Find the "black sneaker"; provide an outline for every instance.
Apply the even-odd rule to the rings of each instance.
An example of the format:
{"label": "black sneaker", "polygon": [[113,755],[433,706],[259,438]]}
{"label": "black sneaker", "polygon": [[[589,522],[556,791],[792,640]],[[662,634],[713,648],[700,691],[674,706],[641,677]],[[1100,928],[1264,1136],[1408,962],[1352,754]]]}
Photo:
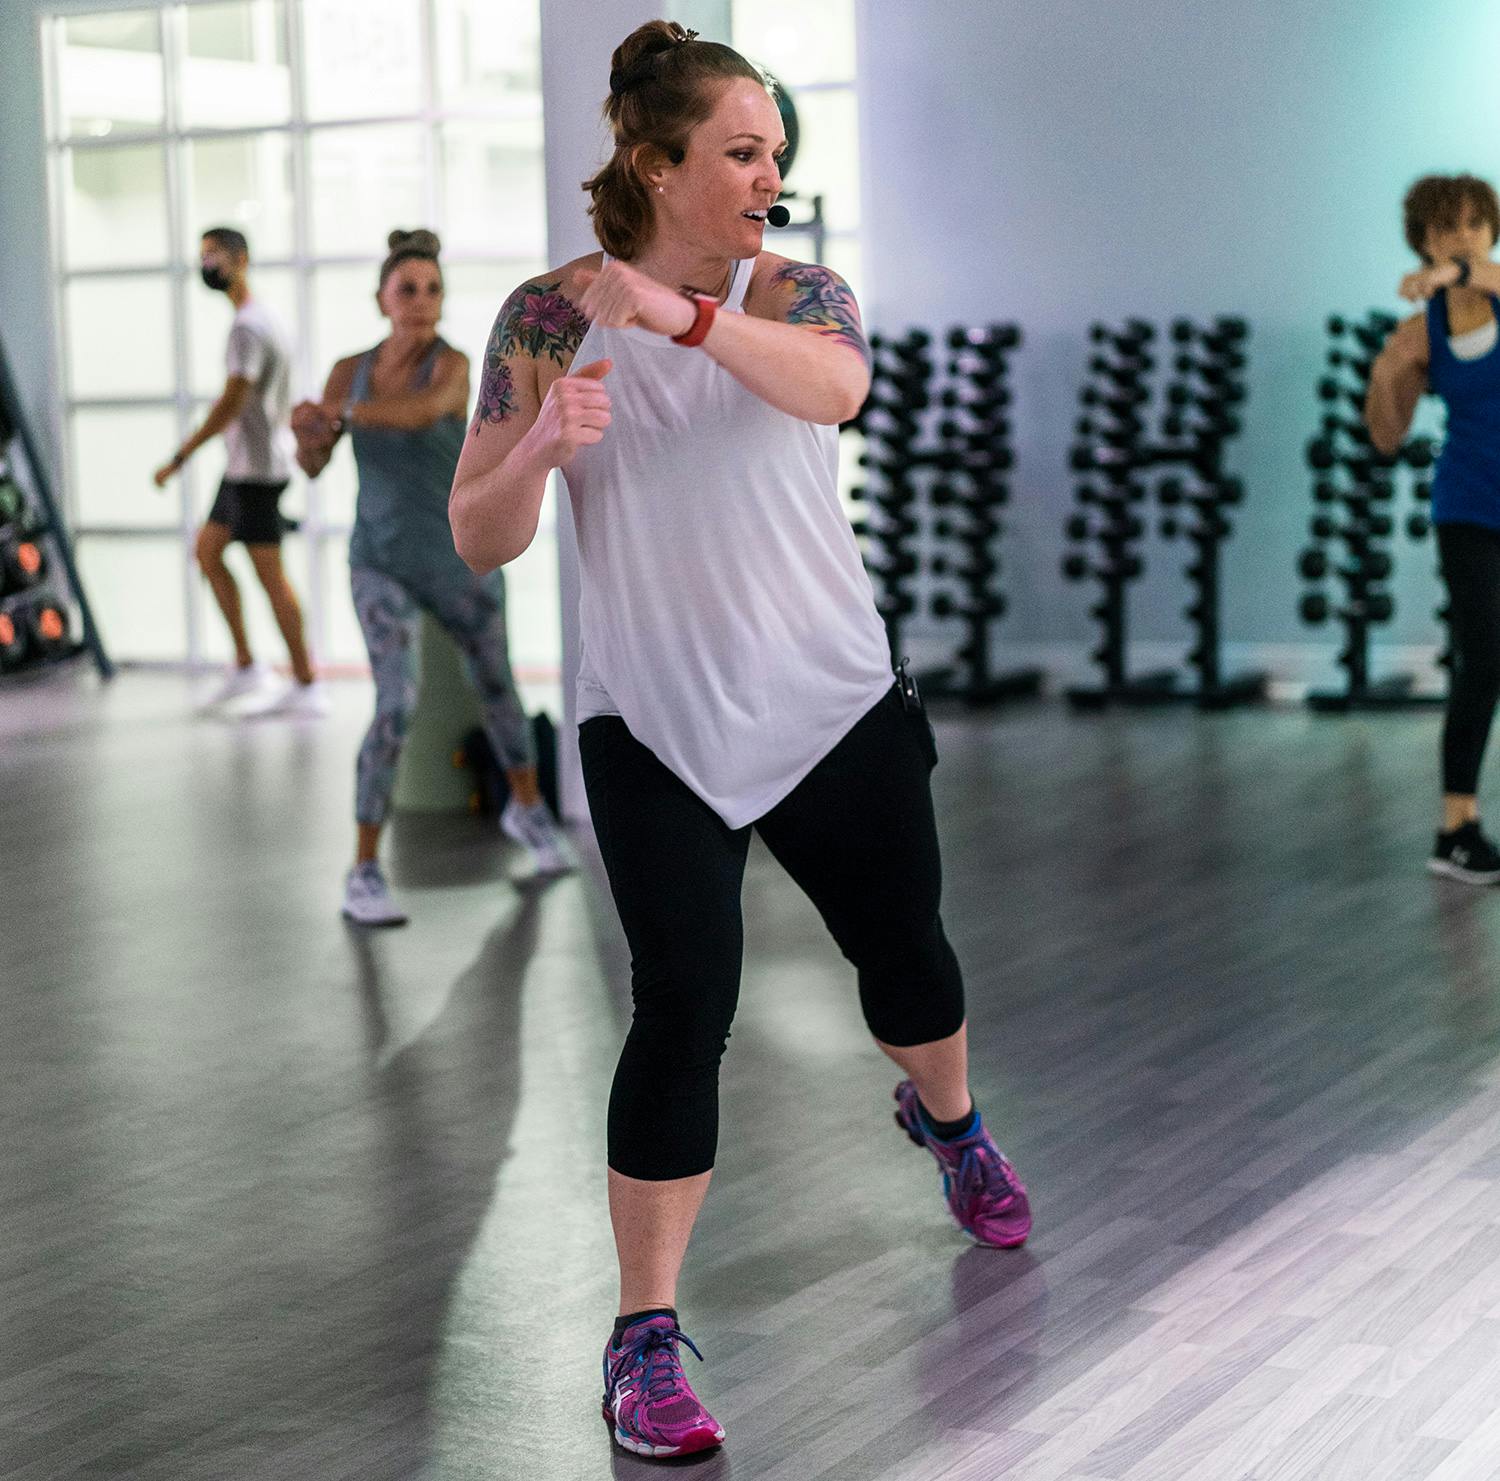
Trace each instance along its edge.
{"label": "black sneaker", "polygon": [[1472,820],[1449,832],[1437,832],[1434,855],[1428,860],[1428,868],[1433,873],[1471,884],[1486,885],[1500,883],[1500,850],[1482,833],[1478,820]]}

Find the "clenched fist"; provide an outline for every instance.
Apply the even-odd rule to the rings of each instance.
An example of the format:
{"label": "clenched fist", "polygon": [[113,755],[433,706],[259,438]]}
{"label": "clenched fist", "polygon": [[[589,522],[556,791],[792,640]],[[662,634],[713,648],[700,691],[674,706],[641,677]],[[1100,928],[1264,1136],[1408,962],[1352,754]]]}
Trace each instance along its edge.
{"label": "clenched fist", "polygon": [[530,436],[545,451],[552,466],[566,467],[580,447],[599,443],[611,422],[610,397],[602,382],[612,367],[612,362],[606,359],[594,362],[551,383]]}
{"label": "clenched fist", "polygon": [[686,334],[697,316],[694,306],[679,293],[625,263],[615,260],[606,264],[601,271],[580,270],[578,280],[585,288],[578,306],[586,319],[605,328],[639,327],[668,337]]}

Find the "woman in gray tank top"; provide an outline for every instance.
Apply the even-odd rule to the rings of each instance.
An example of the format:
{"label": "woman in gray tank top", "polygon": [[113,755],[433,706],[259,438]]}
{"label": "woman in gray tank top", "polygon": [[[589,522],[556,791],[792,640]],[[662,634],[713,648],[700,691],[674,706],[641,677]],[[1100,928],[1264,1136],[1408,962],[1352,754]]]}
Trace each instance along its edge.
{"label": "woman in gray tank top", "polygon": [[431,231],[391,232],[376,299],[391,323],[391,335],[371,350],[339,360],[329,375],[321,403],[305,402],[293,414],[299,463],[311,477],[320,474],[345,429],[351,437],[360,478],[350,546],[351,587],[376,686],[376,711],[359,753],[356,791],[357,857],[345,880],[344,916],[362,925],[397,925],[407,919],[393,900],[377,860],[380,833],[389,810],[399,756],[418,688],[418,646],[421,611],[430,613],[458,644],[482,701],[485,731],[507,774],[511,795],[500,822],[506,833],[529,848],[541,872],[555,872],[572,867],[563,842],[539,791],[531,733],[508,662],[504,583],[499,572],[477,578],[456,554],[447,516],[448,493],[464,438],[469,378],[467,357],[438,336],[444,296],[437,237]]}

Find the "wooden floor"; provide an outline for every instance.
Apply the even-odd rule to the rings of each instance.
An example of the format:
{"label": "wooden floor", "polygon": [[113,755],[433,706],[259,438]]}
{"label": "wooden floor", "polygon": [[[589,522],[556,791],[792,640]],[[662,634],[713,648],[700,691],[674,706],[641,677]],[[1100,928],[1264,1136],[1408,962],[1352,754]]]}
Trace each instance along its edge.
{"label": "wooden floor", "polygon": [[[687,1466],[699,1481],[1231,1481],[1241,1478],[1495,1478],[1500,1454],[1500,896],[1428,878],[1436,716],[1316,719],[1297,712],[1084,718],[1047,705],[939,724],[949,927],[969,978],[977,1096],[1033,1191],[1037,1229],[1024,1252],[970,1249],[944,1218],[934,1167],[890,1122],[893,1073],[864,1036],[849,975],[807,905],[759,849],[748,877],[744,1000],[724,1071],[721,1164],[685,1273],[682,1318],[709,1360],[692,1377],[730,1434],[724,1452]],[[237,727],[191,717],[185,680],[141,674],[0,690],[0,1475],[158,1480],[639,1477],[660,1468],[613,1451],[599,1411],[599,1352],[614,1307],[600,1144],[609,1076],[627,1018],[626,959],[597,871],[539,886],[513,850],[470,819],[407,817],[394,830],[391,871],[414,918],[407,931],[363,936],[336,917],[364,685],[341,686],[328,722]]]}

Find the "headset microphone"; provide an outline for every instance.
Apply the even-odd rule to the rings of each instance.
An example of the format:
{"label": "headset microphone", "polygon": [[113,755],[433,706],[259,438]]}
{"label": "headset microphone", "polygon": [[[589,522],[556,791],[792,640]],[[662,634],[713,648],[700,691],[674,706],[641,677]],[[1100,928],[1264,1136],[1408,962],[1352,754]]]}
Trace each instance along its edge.
{"label": "headset microphone", "polygon": [[789,210],[781,205],[774,205],[768,209],[767,221],[770,226],[779,228],[788,225],[791,219]]}

